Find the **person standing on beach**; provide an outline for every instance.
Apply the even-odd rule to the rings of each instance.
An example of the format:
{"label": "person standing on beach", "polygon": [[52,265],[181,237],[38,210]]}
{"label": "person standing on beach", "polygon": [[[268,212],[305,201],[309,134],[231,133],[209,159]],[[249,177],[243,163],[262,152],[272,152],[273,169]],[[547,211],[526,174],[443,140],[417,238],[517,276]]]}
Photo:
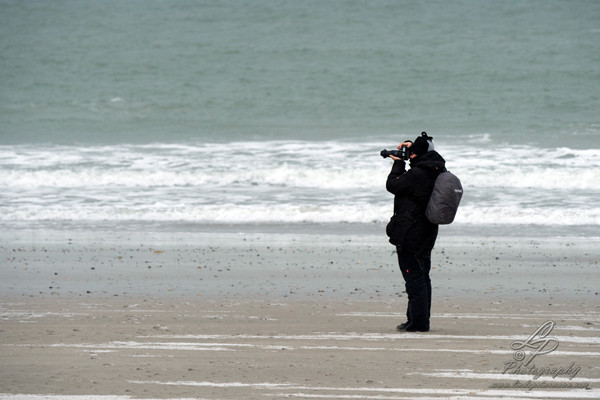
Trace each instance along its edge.
{"label": "person standing on beach", "polygon": [[407,321],[397,326],[397,331],[420,332],[428,332],[430,328],[431,288],[430,272],[431,266],[431,255],[438,233],[438,225],[431,223],[424,214],[437,177],[442,172],[446,171],[444,158],[433,149],[432,139],[424,132],[413,142],[407,141],[399,145],[398,149],[407,145],[410,159],[410,168],[407,172],[405,161],[395,156],[390,155],[394,162],[386,183],[386,189],[394,195],[394,214],[386,229],[391,243],[396,246],[399,264],[405,283],[406,292],[408,297]]}

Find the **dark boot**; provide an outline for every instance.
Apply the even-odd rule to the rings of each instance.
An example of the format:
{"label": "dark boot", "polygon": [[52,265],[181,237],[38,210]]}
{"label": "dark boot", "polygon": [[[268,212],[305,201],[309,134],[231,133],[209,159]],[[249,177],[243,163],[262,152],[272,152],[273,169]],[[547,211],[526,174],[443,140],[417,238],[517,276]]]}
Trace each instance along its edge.
{"label": "dark boot", "polygon": [[411,323],[407,321],[397,326],[396,329],[398,331],[405,331],[410,324]]}

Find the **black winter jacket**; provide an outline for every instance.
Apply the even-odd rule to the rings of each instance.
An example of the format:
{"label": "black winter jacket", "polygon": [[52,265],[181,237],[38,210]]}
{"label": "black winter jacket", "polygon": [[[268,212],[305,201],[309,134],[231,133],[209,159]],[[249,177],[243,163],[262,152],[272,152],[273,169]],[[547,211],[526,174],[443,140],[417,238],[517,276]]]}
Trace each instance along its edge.
{"label": "black winter jacket", "polygon": [[399,250],[412,252],[424,257],[430,257],[433,248],[438,234],[438,225],[431,223],[424,214],[437,176],[442,172],[446,171],[445,161],[440,154],[435,151],[431,151],[410,160],[410,168],[407,172],[404,160],[395,161],[386,183],[386,189],[394,195],[394,214],[386,229],[391,243],[397,246]]}

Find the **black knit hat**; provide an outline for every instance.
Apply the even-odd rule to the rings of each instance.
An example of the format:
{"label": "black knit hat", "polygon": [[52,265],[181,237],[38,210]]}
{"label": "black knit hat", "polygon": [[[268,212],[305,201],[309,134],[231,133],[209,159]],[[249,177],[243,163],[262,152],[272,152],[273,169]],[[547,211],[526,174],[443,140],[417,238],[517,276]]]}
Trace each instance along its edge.
{"label": "black knit hat", "polygon": [[433,149],[432,137],[429,137],[426,132],[422,132],[421,136],[417,137],[411,147],[411,152],[419,156],[424,154]]}

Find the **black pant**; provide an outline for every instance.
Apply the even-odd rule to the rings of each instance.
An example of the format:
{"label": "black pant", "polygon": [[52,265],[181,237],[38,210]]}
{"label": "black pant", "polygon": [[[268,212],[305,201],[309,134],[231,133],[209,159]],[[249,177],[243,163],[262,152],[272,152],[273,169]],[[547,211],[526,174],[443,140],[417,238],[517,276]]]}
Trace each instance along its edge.
{"label": "black pant", "polygon": [[429,329],[430,325],[429,323],[431,304],[431,281],[429,275],[431,267],[431,259],[418,256],[415,253],[398,251],[398,256],[399,266],[405,281],[406,292],[408,297],[407,320],[410,326],[417,329]]}

